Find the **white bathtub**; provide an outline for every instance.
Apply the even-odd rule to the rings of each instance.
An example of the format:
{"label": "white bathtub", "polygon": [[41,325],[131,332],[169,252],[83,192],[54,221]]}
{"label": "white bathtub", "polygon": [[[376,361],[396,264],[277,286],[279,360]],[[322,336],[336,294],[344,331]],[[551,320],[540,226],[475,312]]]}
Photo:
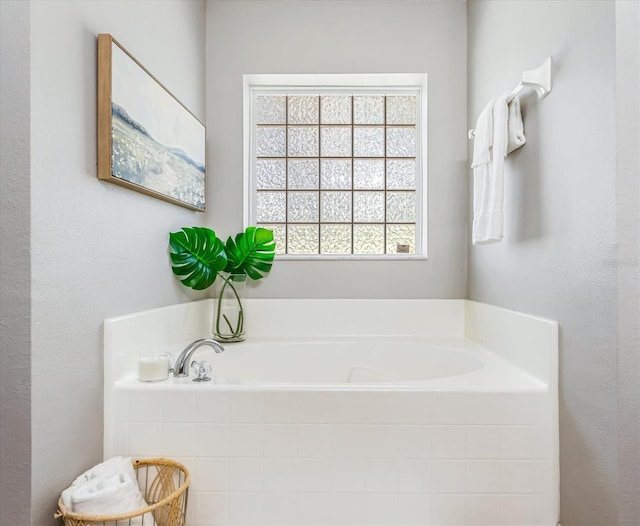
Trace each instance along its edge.
{"label": "white bathtub", "polygon": [[[244,343],[230,344],[222,355],[201,347],[193,357],[212,362],[214,381],[202,384],[183,378],[148,384],[135,379],[135,354],[155,338],[153,350],[178,352],[188,341],[205,336],[210,317],[210,302],[166,308],[105,322],[105,455],[168,456],[183,462],[193,474],[189,505],[191,526],[287,526],[456,525],[555,526],[557,515],[557,392],[555,388],[557,331],[555,323],[465,301],[382,302],[260,301],[250,302],[252,337]],[[321,318],[334,334],[314,334],[311,321]],[[379,312],[384,312],[386,332],[380,330]],[[172,333],[166,329],[177,321],[181,328]]]}

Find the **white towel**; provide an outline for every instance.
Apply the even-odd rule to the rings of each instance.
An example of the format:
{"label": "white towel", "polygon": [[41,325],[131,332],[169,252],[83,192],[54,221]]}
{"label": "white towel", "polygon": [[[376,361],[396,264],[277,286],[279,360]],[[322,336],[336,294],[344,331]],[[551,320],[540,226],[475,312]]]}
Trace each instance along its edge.
{"label": "white towel", "polygon": [[126,473],[133,481],[137,480],[130,457],[115,456],[91,468],[80,475],[75,479],[69,487],[62,492],[62,501],[66,508],[73,512],[71,496],[77,490],[79,486],[90,481],[100,478],[112,476],[121,473]]}
{"label": "white towel", "polygon": [[508,103],[508,95],[505,94],[491,101],[480,114],[476,127],[472,167],[474,171],[474,214],[472,230],[472,240],[474,244],[485,244],[499,242],[503,236],[504,164],[504,159],[507,153],[523,145],[525,140],[519,101],[516,97]]}
{"label": "white towel", "polygon": [[[147,506],[137,484],[137,478],[130,458],[118,456],[107,460],[91,468],[76,478],[68,488],[63,491],[61,496],[63,504],[71,512],[101,515],[105,515],[121,513],[128,513]],[[155,526],[155,522],[150,513],[143,516],[131,519],[131,526]],[[117,509],[128,508],[123,511],[113,511]],[[90,511],[99,509],[103,511]]]}
{"label": "white towel", "polygon": [[[147,506],[136,483],[125,472],[108,476],[99,476],[88,482],[79,484],[71,499],[74,512],[83,514],[100,516],[109,515],[116,515],[130,513],[143,508]],[[131,526],[153,526],[155,522],[151,514],[147,512],[144,516],[134,517],[127,523]]]}
{"label": "white towel", "polygon": [[526,140],[524,133],[524,129],[521,111],[521,107],[519,98],[515,97],[508,103],[508,142],[507,155],[511,153],[525,144]]}

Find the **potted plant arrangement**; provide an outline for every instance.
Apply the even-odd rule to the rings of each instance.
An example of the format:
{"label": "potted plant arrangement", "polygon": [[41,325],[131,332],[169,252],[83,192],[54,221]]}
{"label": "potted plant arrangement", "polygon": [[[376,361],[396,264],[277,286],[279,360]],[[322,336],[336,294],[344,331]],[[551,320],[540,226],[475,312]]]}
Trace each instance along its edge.
{"label": "potted plant arrangement", "polygon": [[272,231],[261,227],[250,226],[233,238],[230,236],[224,244],[214,231],[205,227],[184,227],[180,231],[170,233],[169,238],[170,256],[173,273],[180,278],[182,284],[195,290],[204,290],[217,282],[215,294],[213,332],[214,338],[224,342],[232,342],[243,341],[245,337],[245,316],[243,304],[244,289],[247,278],[255,280],[262,279],[270,271],[275,253],[275,244]]}

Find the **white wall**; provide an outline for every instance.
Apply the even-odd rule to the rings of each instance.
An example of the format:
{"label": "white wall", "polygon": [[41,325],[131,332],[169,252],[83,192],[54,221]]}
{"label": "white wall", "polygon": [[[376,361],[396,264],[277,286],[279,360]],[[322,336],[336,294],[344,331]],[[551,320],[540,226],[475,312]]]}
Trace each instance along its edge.
{"label": "white wall", "polygon": [[469,298],[558,320],[560,325],[560,406],[561,520],[564,526],[598,526],[618,524],[617,440],[617,332],[615,80],[615,2],[605,1],[576,2],[572,1],[472,1],[468,3],[468,33],[469,127],[473,124],[484,104],[492,97],[514,86],[523,70],[537,67],[549,54],[553,56],[553,91],[544,101],[525,96],[523,106],[527,144],[508,158],[505,174],[505,238],[500,244],[472,247],[469,256]]}
{"label": "white wall", "polygon": [[254,297],[343,298],[462,298],[466,289],[466,181],[465,177],[466,149],[465,127],[466,115],[466,10],[463,2],[329,1],[250,0],[246,1],[209,0],[207,7],[207,116],[210,170],[209,200],[214,204],[206,222],[223,237],[242,230],[243,181],[242,74],[293,73],[381,73],[428,72],[429,121],[428,138],[428,182],[429,260],[393,262],[375,261],[276,261],[270,275],[250,291]]}
{"label": "white wall", "polygon": [[167,252],[168,232],[185,225],[202,223],[202,215],[96,179],[96,33],[110,33],[202,120],[205,116],[204,76],[205,2],[161,1],[42,1],[31,2],[31,138],[32,362],[32,525],[52,524],[58,493],[80,472],[102,459],[102,322],[106,317],[189,300],[171,273]]}
{"label": "white wall", "polygon": [[0,79],[0,240],[0,398],[0,525],[19,524],[30,512],[31,481],[30,402],[31,398],[30,311],[30,282],[31,272],[30,249],[29,106],[29,3],[17,1],[1,1],[0,6],[0,65],[2,72]]}
{"label": "white wall", "polygon": [[620,497],[619,524],[625,526],[634,526],[640,523],[640,175],[640,3],[623,0],[616,0],[616,66],[617,214],[618,322],[618,476]]}

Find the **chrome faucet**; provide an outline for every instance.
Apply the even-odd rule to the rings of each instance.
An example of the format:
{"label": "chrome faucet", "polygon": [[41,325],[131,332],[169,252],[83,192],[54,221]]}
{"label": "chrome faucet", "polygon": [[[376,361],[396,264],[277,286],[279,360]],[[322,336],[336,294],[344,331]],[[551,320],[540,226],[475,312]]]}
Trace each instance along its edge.
{"label": "chrome faucet", "polygon": [[220,353],[225,350],[224,346],[214,339],[209,338],[205,338],[194,341],[190,344],[180,353],[175,362],[173,374],[174,377],[189,377],[189,364],[191,357],[196,350],[202,346],[208,345],[213,348],[216,353]]}

